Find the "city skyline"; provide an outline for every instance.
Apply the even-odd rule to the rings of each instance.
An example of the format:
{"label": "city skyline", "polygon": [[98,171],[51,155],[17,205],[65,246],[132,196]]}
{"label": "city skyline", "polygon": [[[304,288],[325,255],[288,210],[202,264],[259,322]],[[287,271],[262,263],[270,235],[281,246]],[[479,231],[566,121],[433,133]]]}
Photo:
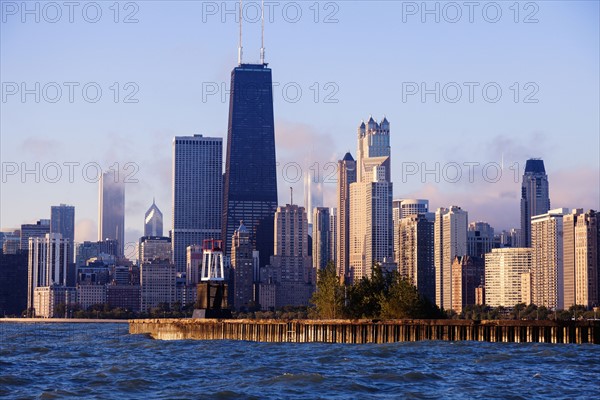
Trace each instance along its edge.
{"label": "city skyline", "polygon": [[[422,22],[418,16],[404,15],[406,21],[394,28],[385,21],[403,18],[401,5],[382,5],[389,14],[362,4],[338,3],[337,23],[315,23],[307,7],[298,26],[277,17],[266,25],[267,60],[274,69],[275,131],[279,166],[277,174],[280,199],[292,185],[301,198],[303,180],[293,184],[291,174],[297,163],[306,174],[318,161],[321,180],[330,172],[325,163],[340,160],[345,152],[353,149],[355,120],[371,113],[378,119],[385,116],[396,123],[392,143],[394,198],[428,198],[432,210],[454,204],[468,210],[472,221],[484,220],[499,231],[519,226],[519,187],[525,161],[532,157],[543,157],[551,184],[552,207],[598,209],[598,187],[587,182],[598,182],[598,149],[588,139],[597,138],[598,124],[592,117],[598,108],[597,71],[598,25],[589,17],[597,14],[598,4],[543,4],[536,24],[513,23],[510,9],[503,10],[505,18],[495,26],[479,18],[474,23]],[[29,40],[43,34],[61,44],[63,35],[70,35],[68,25],[2,23],[2,69],[5,82],[99,81],[103,86],[105,97],[115,94],[107,87],[117,80],[125,96],[125,84],[133,80],[139,87],[138,104],[80,101],[55,103],[5,100],[1,128],[3,172],[12,166],[57,163],[63,168],[63,179],[53,185],[43,175],[40,183],[32,181],[33,176],[3,175],[1,229],[6,229],[48,218],[47,206],[64,203],[77,207],[75,241],[93,240],[97,229],[97,183],[82,180],[82,166],[95,161],[105,172],[118,161],[135,189],[127,191],[125,242],[136,242],[143,229],[141,222],[151,197],[155,197],[163,209],[170,209],[171,165],[167,143],[175,136],[198,134],[225,138],[227,102],[221,99],[221,83],[228,85],[227,73],[235,63],[235,22],[203,14],[201,4],[190,4],[190,15],[164,10],[160,5],[143,3],[138,24],[107,26],[76,22],[81,34],[68,49],[54,49],[56,54],[69,54],[97,29],[109,38],[118,35],[130,40],[153,40],[152,21],[177,28],[152,44],[172,58],[159,64],[173,71],[177,61],[196,65],[196,52],[173,54],[177,46],[199,47],[214,54],[215,61],[197,71],[186,68],[172,86],[160,86],[151,71],[141,72],[137,59],[118,46],[123,75],[115,76],[103,72],[91,77],[76,71],[86,70],[86,58],[69,59],[69,67],[60,73],[51,64],[43,74],[26,65],[50,54],[34,46],[25,54],[13,45],[13,38],[24,33]],[[370,87],[381,85],[384,79],[397,91],[399,83],[424,82],[435,88],[435,82],[499,82],[504,92],[503,102],[491,103],[481,99],[450,104],[444,95],[438,104],[433,94],[421,102],[418,95],[403,100],[384,93],[366,102],[356,100],[356,93],[368,93]],[[376,53],[394,44],[385,34],[424,33],[403,44],[402,56],[412,59],[396,71],[400,56],[390,55],[389,65],[379,64],[371,75],[361,65],[344,71],[357,45]],[[313,35],[347,37],[349,42],[337,47],[335,58],[324,50],[329,49],[327,39],[316,45],[297,45],[293,53],[284,50],[295,26],[307,28],[308,24],[315,32],[304,29],[307,44]],[[468,182],[468,162],[504,164],[502,180],[494,183],[486,182],[477,168],[474,183]],[[539,87],[538,104],[505,101],[515,93],[508,87],[518,81],[525,96],[524,83],[534,80]],[[383,32],[354,37],[350,26],[372,13],[382,20]],[[500,33],[513,40],[523,33],[525,39],[513,48],[483,48],[489,62],[480,59],[475,50]],[[245,60],[259,59],[258,24],[247,24]],[[83,131],[86,137],[104,136],[93,156],[82,150],[74,134]],[[304,90],[301,101],[293,103],[282,97],[281,87],[295,82]],[[578,157],[563,157],[562,152],[566,138],[587,144],[578,148]],[[324,206],[335,206],[335,183],[324,182]],[[322,60],[319,72],[297,66],[311,54]],[[566,73],[560,71],[566,61],[554,66],[548,61],[558,49],[570,60]],[[185,33],[194,25],[205,33],[215,31],[215,43]],[[459,73],[455,63],[466,59],[490,72],[482,75],[475,67]],[[424,68],[424,64],[442,58],[449,65],[446,72]],[[64,163],[76,162],[74,183],[68,182]],[[32,202],[25,194],[33,190],[43,192],[45,201]],[[151,94],[157,91],[175,104],[166,108]],[[115,115],[114,122],[96,121],[96,111]],[[195,97],[181,88],[181,79],[197,87]],[[555,108],[566,96],[577,111]],[[451,182],[457,163],[462,170],[462,180]],[[514,59],[522,61],[504,70],[491,66],[494,62],[505,67]],[[337,90],[336,103],[325,103],[323,98]],[[423,172],[433,168],[440,162],[440,173],[422,176]],[[194,15],[207,18],[201,25],[191,24]],[[210,96],[206,92],[215,82],[220,93]],[[526,55],[532,46],[540,51],[534,58]],[[364,82],[349,78],[357,73],[364,74]],[[448,36],[439,43],[433,40],[440,32]],[[78,115],[72,121],[62,117],[64,113]],[[315,88],[319,88],[320,100],[314,103]],[[65,132],[51,137],[40,132]],[[470,39],[475,28],[482,37]],[[185,42],[174,45],[175,34]],[[170,216],[165,215],[165,226],[171,226]],[[99,42],[100,53],[109,46]],[[282,179],[284,166],[288,166],[286,179]],[[320,22],[328,13],[321,9]],[[140,55],[149,56],[144,45]],[[435,115],[440,123],[429,121]],[[575,18],[578,30],[572,30]],[[539,72],[541,63],[547,72]],[[518,162],[518,174],[512,168]],[[457,54],[444,50],[445,45]]]}

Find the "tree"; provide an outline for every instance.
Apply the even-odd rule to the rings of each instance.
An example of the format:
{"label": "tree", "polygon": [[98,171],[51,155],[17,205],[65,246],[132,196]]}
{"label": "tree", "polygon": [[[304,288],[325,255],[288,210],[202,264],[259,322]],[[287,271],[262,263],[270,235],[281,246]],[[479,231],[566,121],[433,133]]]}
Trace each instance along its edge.
{"label": "tree", "polygon": [[392,276],[391,283],[387,290],[387,295],[381,295],[380,300],[381,318],[388,319],[419,318],[419,319],[430,318],[442,318],[442,312],[426,298],[420,295],[416,287],[410,283],[407,279],[395,272],[391,274]]}
{"label": "tree", "polygon": [[335,265],[330,261],[325,268],[318,271],[317,286],[315,291],[311,299],[311,303],[314,304],[313,312],[316,318],[329,319],[341,318],[343,313],[344,299],[344,288],[340,283],[336,273]]}

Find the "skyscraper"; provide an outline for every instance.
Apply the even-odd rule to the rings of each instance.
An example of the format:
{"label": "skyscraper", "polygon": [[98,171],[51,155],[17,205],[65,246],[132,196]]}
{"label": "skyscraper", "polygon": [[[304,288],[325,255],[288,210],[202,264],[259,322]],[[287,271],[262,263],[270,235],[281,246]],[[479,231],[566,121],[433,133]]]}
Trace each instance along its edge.
{"label": "skyscraper", "polygon": [[313,265],[317,270],[324,269],[332,258],[330,252],[330,243],[331,239],[330,232],[331,231],[330,224],[330,209],[325,207],[315,207],[313,215],[313,233],[312,237],[313,243],[312,249]]}
{"label": "skyscraper", "polygon": [[250,233],[251,246],[260,252],[260,266],[268,265],[270,257],[273,253],[274,217],[277,206],[277,188],[272,83],[272,74],[266,63],[258,64],[244,64],[240,63],[231,73],[231,86],[226,163],[222,217],[221,236],[224,240],[226,253],[230,255],[232,235],[242,219]]}
{"label": "skyscraper", "polygon": [[48,287],[54,285],[65,286],[67,281],[68,249],[70,245],[68,241],[63,239],[61,234],[57,233],[49,233],[42,237],[30,237],[29,241],[28,272],[27,306],[29,310],[34,307],[34,297],[35,289],[39,287]]}
{"label": "skyscraper", "polygon": [[118,241],[118,257],[124,256],[124,247],[125,243],[124,234],[125,230],[124,226],[125,222],[125,187],[117,172],[109,171],[101,175],[99,182],[99,229],[98,240],[103,241],[106,239],[113,239]]}
{"label": "skyscraper", "polygon": [[344,282],[347,278],[349,267],[349,248],[350,202],[350,184],[356,182],[356,163],[351,154],[347,152],[343,159],[338,161],[337,198],[338,202],[337,207],[338,213],[337,236],[337,264],[336,269],[341,281]]}
{"label": "skyscraper", "polygon": [[75,207],[63,204],[51,207],[50,233],[60,233],[64,239],[69,240],[69,245],[70,255],[68,259],[69,263],[73,262],[73,248],[74,242],[75,220]]}
{"label": "skyscraper", "polygon": [[568,308],[573,305],[581,305],[587,308],[598,305],[598,290],[599,234],[598,213],[592,210],[584,213],[582,209],[575,209],[570,213],[563,216],[563,271],[564,293],[564,308]]}
{"label": "skyscraper", "polygon": [[513,307],[522,301],[522,274],[528,274],[532,266],[532,248],[498,248],[493,250],[485,255],[485,289],[486,305],[494,307]]}
{"label": "skyscraper", "polygon": [[569,213],[569,209],[563,208],[551,210],[544,214],[533,216],[531,220],[531,245],[533,253],[533,260],[531,272],[531,291],[532,303],[538,306],[544,306],[550,309],[557,308],[561,310],[564,306],[563,255],[563,216]]}
{"label": "skyscraper", "polygon": [[175,137],[173,141],[173,202],[172,235],[173,257],[177,273],[186,271],[186,248],[191,245],[201,245],[205,239],[220,239],[221,235],[222,182],[222,139],[193,135],[195,136]]}
{"label": "skyscraper", "polygon": [[449,208],[440,208],[436,211],[434,229],[434,249],[436,292],[436,304],[440,307],[448,310],[452,308],[452,264],[456,256],[462,255],[466,255],[467,249],[467,227],[468,213],[457,206],[452,206]]}
{"label": "skyscraper", "polygon": [[456,256],[452,264],[452,309],[459,313],[467,306],[477,304],[476,299],[476,289],[482,287],[484,276],[484,260],[481,258],[464,255],[462,256]]}
{"label": "skyscraper", "polygon": [[315,275],[311,258],[308,254],[308,219],[304,207],[290,204],[278,207],[275,215],[274,228],[275,239],[274,246],[274,254],[271,260],[271,264],[274,270],[277,283],[276,288],[276,305],[280,307],[288,305],[300,306],[307,305],[314,288],[314,279]]}
{"label": "skyscraper", "polygon": [[410,280],[417,288],[420,293],[425,296],[431,301],[435,301],[435,278],[434,255],[434,213],[425,213],[423,214],[415,214],[399,219],[395,224],[394,238],[397,243],[395,250],[397,264],[399,273]]}
{"label": "skyscraper", "polygon": [[474,257],[478,257],[483,258],[485,254],[490,252],[493,246],[494,240],[494,229],[486,222],[472,222],[468,224],[467,237],[467,255]]}
{"label": "skyscraper", "polygon": [[549,188],[548,177],[545,171],[543,159],[529,159],[526,163],[522,184],[521,195],[521,246],[526,247],[531,247],[531,220],[533,216],[544,214],[550,210]]}
{"label": "skyscraper", "polygon": [[337,208],[330,208],[330,220],[329,224],[330,232],[329,231],[330,239],[330,248],[329,250],[330,254],[330,258],[334,265],[337,265],[337,246],[338,242],[337,238],[338,232],[338,221]]}
{"label": "skyscraper", "polygon": [[154,199],[152,204],[145,214],[144,229],[144,236],[150,236],[159,237],[163,236],[163,215],[159,208],[156,205]]}
{"label": "skyscraper", "polygon": [[393,188],[391,180],[391,170],[390,125],[385,117],[379,125],[371,116],[366,125],[363,121],[358,129],[358,137],[357,182],[350,185],[350,275],[350,281],[354,283],[365,277],[370,276],[374,263],[384,263],[391,262],[393,257],[393,233],[392,202]]}

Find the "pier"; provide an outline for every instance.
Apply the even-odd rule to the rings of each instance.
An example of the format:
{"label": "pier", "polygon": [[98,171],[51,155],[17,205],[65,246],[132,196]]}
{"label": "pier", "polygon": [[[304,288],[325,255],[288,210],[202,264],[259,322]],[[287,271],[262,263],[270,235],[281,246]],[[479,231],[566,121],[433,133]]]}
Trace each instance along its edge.
{"label": "pier", "polygon": [[557,321],[488,320],[480,321],[458,320],[388,320],[384,321],[370,320],[256,320],[242,319],[238,320],[184,319],[146,319],[129,321],[129,334],[145,334],[155,339],[164,340],[236,340],[262,342],[321,343],[342,343],[355,344],[405,342],[428,340],[541,343],[587,343],[600,344],[600,321]]}

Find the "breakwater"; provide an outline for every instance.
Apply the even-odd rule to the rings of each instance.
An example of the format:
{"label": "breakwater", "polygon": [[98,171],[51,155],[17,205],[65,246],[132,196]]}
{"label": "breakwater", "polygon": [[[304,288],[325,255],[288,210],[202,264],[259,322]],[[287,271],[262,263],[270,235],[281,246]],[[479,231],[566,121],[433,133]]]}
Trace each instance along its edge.
{"label": "breakwater", "polygon": [[129,320],[129,334],[146,334],[155,339],[164,340],[240,340],[261,342],[326,343],[355,343],[353,344],[404,342],[427,340],[462,341],[551,343],[589,343],[600,344],[600,321],[557,321],[486,320],[482,321],[452,320],[290,320],[246,320],[174,319]]}

